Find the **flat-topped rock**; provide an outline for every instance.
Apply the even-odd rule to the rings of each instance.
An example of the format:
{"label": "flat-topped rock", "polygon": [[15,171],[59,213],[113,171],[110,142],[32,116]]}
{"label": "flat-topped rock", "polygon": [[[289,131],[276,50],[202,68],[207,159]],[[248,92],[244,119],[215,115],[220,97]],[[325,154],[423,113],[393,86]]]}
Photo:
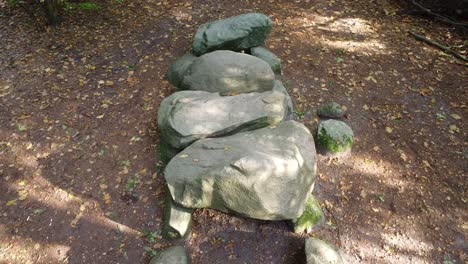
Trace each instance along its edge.
{"label": "flat-topped rock", "polygon": [[246,54],[223,50],[209,53],[195,59],[189,68],[180,87],[186,90],[198,90],[219,93],[223,95],[227,95],[254,92],[261,92],[273,90],[275,76],[268,63],[256,57]]}
{"label": "flat-topped rock", "polygon": [[262,45],[272,29],[272,22],[270,18],[263,14],[257,13],[249,13],[207,23],[200,26],[195,35],[195,39],[193,45],[193,53],[197,55],[202,55],[209,52],[222,49],[227,50],[239,51]]}
{"label": "flat-topped rock", "polygon": [[228,137],[203,139],[197,141],[173,158],[165,168],[165,178],[174,201],[182,206],[190,208],[210,208],[258,219],[275,220],[295,219],[301,216],[304,210],[307,197],[315,180],[316,168],[316,155],[313,137],[305,126],[294,121],[285,121],[275,126],[271,126],[253,131],[239,133]]}
{"label": "flat-topped rock", "polygon": [[162,141],[177,149],[184,148],[195,141],[201,138],[218,137],[227,135],[242,131],[247,131],[267,126],[276,124],[283,120],[288,112],[288,101],[286,95],[278,91],[272,91],[260,93],[254,93],[242,94],[234,96],[220,96],[219,94],[200,91],[181,91],[175,93],[163,100],[158,112],[158,125],[161,131]]}

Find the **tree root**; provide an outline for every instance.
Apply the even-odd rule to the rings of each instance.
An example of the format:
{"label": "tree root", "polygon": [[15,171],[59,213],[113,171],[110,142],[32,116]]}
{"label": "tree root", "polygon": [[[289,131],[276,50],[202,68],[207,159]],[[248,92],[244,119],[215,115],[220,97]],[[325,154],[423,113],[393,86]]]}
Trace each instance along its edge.
{"label": "tree root", "polygon": [[414,32],[410,31],[407,32],[414,37],[417,40],[425,42],[445,52],[450,54],[459,59],[465,62],[468,62],[468,58],[451,49],[451,48],[440,44],[425,37]]}
{"label": "tree root", "polygon": [[419,3],[415,0],[412,0],[413,5],[414,5],[422,10],[426,13],[435,17],[436,19],[441,21],[447,23],[455,25],[464,27],[468,27],[468,24],[466,23],[454,21],[454,20],[449,18],[433,12],[429,9],[425,7]]}

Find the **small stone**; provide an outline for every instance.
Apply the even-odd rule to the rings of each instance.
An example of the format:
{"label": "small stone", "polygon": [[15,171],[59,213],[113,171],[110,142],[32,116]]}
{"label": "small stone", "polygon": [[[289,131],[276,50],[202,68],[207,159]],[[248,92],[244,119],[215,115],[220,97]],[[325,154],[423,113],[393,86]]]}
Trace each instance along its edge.
{"label": "small stone", "polygon": [[352,147],[354,135],[352,129],[345,123],[341,121],[330,119],[331,120],[321,121],[319,124],[317,134],[317,138],[318,150],[323,154],[327,156],[343,156],[350,153]]}
{"label": "small stone", "polygon": [[315,238],[311,237],[306,239],[305,244],[305,249],[307,264],[343,264],[344,262],[343,258],[340,253],[336,250],[334,246],[329,243]]}
{"label": "small stone", "polygon": [[190,233],[190,229],[192,218],[192,210],[181,206],[175,203],[172,199],[171,195],[168,192],[166,199],[166,205],[164,217],[164,222],[162,232],[162,236],[167,239],[175,239],[188,237]]}
{"label": "small stone", "polygon": [[281,60],[273,53],[267,49],[263,47],[255,47],[250,50],[251,55],[259,58],[263,60],[268,63],[275,74],[280,75],[281,75],[282,72],[281,67]]}
{"label": "small stone", "polygon": [[173,246],[162,251],[156,256],[152,258],[149,264],[187,264],[189,263],[187,255],[183,246]]}
{"label": "small stone", "polygon": [[294,229],[294,233],[301,233],[305,231],[308,233],[315,227],[321,223],[322,223],[324,219],[324,215],[319,203],[317,199],[311,194],[307,200],[305,209],[302,215],[298,218],[291,221]]}
{"label": "small stone", "polygon": [[317,112],[318,116],[322,118],[339,118],[343,117],[343,110],[340,105],[335,102],[331,102],[319,108],[319,109]]}

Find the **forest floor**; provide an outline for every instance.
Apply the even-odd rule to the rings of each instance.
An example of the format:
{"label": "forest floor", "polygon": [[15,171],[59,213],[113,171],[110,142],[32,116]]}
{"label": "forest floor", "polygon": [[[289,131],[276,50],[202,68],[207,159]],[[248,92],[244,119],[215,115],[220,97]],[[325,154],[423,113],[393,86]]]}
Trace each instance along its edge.
{"label": "forest floor", "polygon": [[[389,0],[329,1],[325,0],[285,1],[149,1],[130,1],[101,1],[99,11],[70,10],[58,27],[38,27],[39,11],[36,20],[19,8],[13,9],[0,2],[0,263],[148,263],[150,256],[145,247],[158,251],[172,245],[185,245],[193,263],[304,263],[304,237],[314,236],[330,241],[342,249],[350,263],[466,263],[468,259],[468,199],[467,90],[468,86],[467,67],[449,55],[415,40],[406,31],[412,30],[453,47],[463,44],[463,36],[449,26],[420,17],[413,17]],[[194,33],[201,23],[247,12],[263,12],[274,20],[274,29],[266,45],[283,60],[283,81],[293,98],[298,116],[313,131],[317,124],[316,108],[325,102],[336,101],[347,108],[346,121],[354,130],[356,137],[352,157],[341,161],[321,158],[318,164],[319,174],[314,192],[320,200],[326,215],[326,222],[311,234],[293,234],[285,221],[271,222],[240,218],[209,210],[195,211],[191,238],[185,241],[165,241],[159,235],[163,215],[165,191],[161,167],[156,154],[159,138],[155,123],[155,115],[161,100],[176,90],[163,78],[170,63],[190,49]]]}

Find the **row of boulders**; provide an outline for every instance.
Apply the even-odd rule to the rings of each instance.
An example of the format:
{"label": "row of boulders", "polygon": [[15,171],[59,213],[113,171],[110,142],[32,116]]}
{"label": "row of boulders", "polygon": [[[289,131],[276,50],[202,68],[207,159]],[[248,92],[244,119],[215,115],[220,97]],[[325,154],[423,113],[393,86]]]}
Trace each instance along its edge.
{"label": "row of boulders", "polygon": [[[161,132],[161,159],[168,161],[164,173],[168,189],[163,234],[167,238],[187,237],[190,233],[191,213],[194,208],[208,208],[256,219],[271,220],[289,220],[295,232],[308,231],[323,220],[323,214],[318,202],[312,194],[316,172],[316,150],[313,136],[304,125],[293,120],[293,107],[291,98],[282,83],[277,79],[281,73],[280,59],[262,46],[272,27],[272,22],[266,15],[254,13],[242,15],[202,25],[197,31],[192,51],[174,62],[168,71],[167,78],[179,90],[162,101],[157,118],[158,126]],[[352,135],[334,132],[336,124],[327,125],[335,119],[321,122],[317,139],[326,143],[325,150],[330,146],[334,154],[352,146]]]}

